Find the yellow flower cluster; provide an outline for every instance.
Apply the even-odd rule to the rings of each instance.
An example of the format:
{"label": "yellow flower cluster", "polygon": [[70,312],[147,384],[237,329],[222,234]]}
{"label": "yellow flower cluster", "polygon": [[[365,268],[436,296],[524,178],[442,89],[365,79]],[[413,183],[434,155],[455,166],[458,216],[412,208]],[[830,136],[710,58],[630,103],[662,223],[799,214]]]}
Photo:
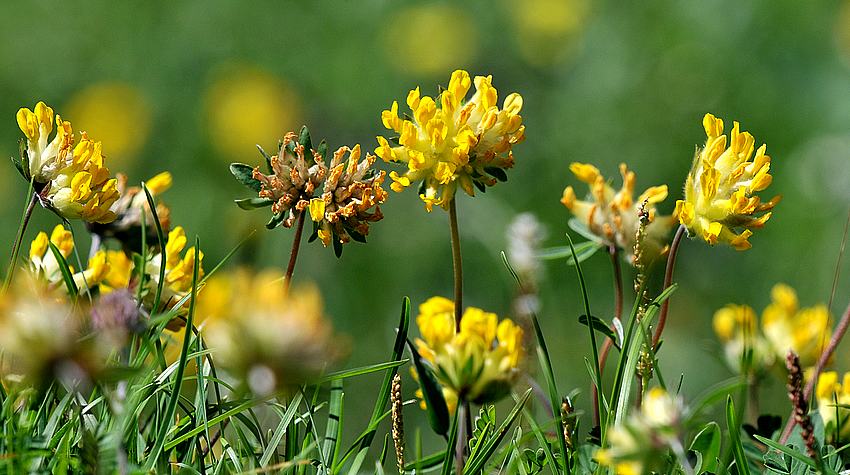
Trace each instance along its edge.
{"label": "yellow flower cluster", "polygon": [[850,389],[850,373],[845,373],[840,383],[838,372],[830,371],[821,373],[817,382],[816,395],[818,402],[818,411],[823,421],[827,433],[834,433],[838,440],[846,442],[850,437]]}
{"label": "yellow flower cluster", "polygon": [[460,331],[456,331],[454,316],[454,302],[442,297],[432,297],[420,306],[416,321],[422,336],[416,343],[419,353],[433,368],[437,378],[444,388],[454,393],[452,398],[479,403],[495,401],[506,395],[519,373],[518,367],[523,356],[522,339],[522,329],[507,318],[499,321],[497,315],[472,307],[466,308],[460,323]]}
{"label": "yellow flower cluster", "polygon": [[[119,196],[111,208],[116,217],[111,223],[90,225],[88,230],[104,238],[114,238],[133,249],[137,248],[131,244],[140,244],[142,214],[144,214],[148,241],[152,242],[157,238],[157,234],[153,215],[149,208],[145,194],[139,186],[127,187],[128,180],[126,175],[119,173],[116,177]],[[172,184],[172,176],[168,171],[157,174],[144,183],[154,198],[169,189]],[[164,232],[170,232],[170,209],[160,201],[156,206],[157,216]]]}
{"label": "yellow flower cluster", "polygon": [[[151,278],[150,284],[154,287],[158,285],[161,266],[165,265],[163,301],[168,301],[171,297],[181,298],[191,291],[194,270],[195,254],[199,252],[199,261],[202,265],[203,257],[203,252],[193,246],[184,252],[187,244],[187,238],[183,228],[179,226],[169,232],[164,251],[153,256],[147,265],[146,272]],[[197,270],[200,279],[203,275],[203,266]]]}
{"label": "yellow flower cluster", "polygon": [[341,147],[335,152],[329,165],[327,177],[324,181],[323,192],[320,198],[312,198],[309,203],[310,218],[317,224],[318,237],[325,246],[329,245],[334,235],[342,243],[348,243],[351,236],[362,241],[369,232],[369,223],[381,220],[383,216],[378,205],[386,200],[387,194],[381,186],[385,178],[385,171],[376,172],[372,167],[377,158],[368,153],[365,160],[360,161],[361,151],[359,144],[352,149]]}
{"label": "yellow flower cluster", "polygon": [[629,170],[624,163],[619,166],[623,184],[620,190],[614,189],[594,165],[575,162],[570,165],[571,172],[581,181],[587,184],[590,190],[590,198],[586,201],[578,200],[572,186],[567,186],[563,191],[561,202],[588,230],[598,237],[607,246],[613,246],[625,252],[624,256],[629,262],[634,264],[634,253],[636,236],[640,225],[640,216],[642,205],[649,221],[641,245],[645,251],[643,255],[650,259],[656,257],[664,250],[666,237],[674,224],[674,218],[670,216],[657,216],[655,205],[666,199],[668,191],[666,185],[655,186],[647,189],[635,200],[634,193],[636,177],[634,172]]}
{"label": "yellow flower cluster", "polygon": [[435,99],[429,96],[422,96],[418,87],[410,91],[406,102],[412,113],[412,120],[399,118],[397,101],[393,102],[391,109],[382,112],[383,126],[399,134],[397,146],[391,146],[389,140],[381,135],[377,137],[379,145],[375,153],[385,161],[400,162],[408,166],[403,174],[390,172],[392,190],[399,192],[417,181],[422,181],[419,194],[429,212],[435,204],[447,210],[455,194],[458,185],[470,196],[474,195],[473,184],[482,191],[507,177],[504,170],[512,167],[514,162],[512,147],[524,139],[525,130],[520,113],[523,103],[522,97],[517,92],[506,96],[501,110],[497,104],[498,94],[492,83],[492,76],[477,76],[474,80],[476,92],[468,101],[464,100],[473,83],[467,71],[457,70],[452,74],[448,87]]}
{"label": "yellow flower cluster", "polygon": [[608,447],[596,451],[594,457],[601,465],[613,468],[617,475],[639,475],[655,468],[663,461],[672,442],[680,443],[677,439],[680,432],[679,428],[683,412],[683,406],[681,400],[670,395],[663,389],[657,387],[648,391],[639,412],[630,416],[625,423],[611,428],[608,433]]}
{"label": "yellow flower cluster", "polygon": [[685,198],[676,203],[676,213],[681,224],[686,226],[691,236],[698,236],[709,244],[726,243],[738,250],[745,250],[751,247],[749,239],[755,229],[761,228],[771,216],[770,210],[777,204],[781,197],[777,196],[767,202],[762,203],[760,197],[752,195],[767,188],[773,179],[769,172],[771,158],[766,153],[766,145],[760,146],[753,157],[755,139],[748,131],[741,132],[739,123],[735,121],[727,141],[722,120],[711,114],[705,114],[703,124],[707,137],[705,145],[696,155],[685,185]]}
{"label": "yellow flower cluster", "polygon": [[811,366],[815,364],[831,335],[829,312],[824,304],[800,309],[796,292],[790,287],[784,284],[776,284],[771,291],[772,301],[762,312],[760,332],[757,327],[758,322],[754,311],[750,306],[730,304],[715,312],[713,323],[715,332],[724,344],[728,363],[734,368],[739,369],[741,355],[745,348],[753,350],[753,361],[757,368],[762,369],[770,367],[777,360],[781,361],[790,349],[798,353],[802,366]]}
{"label": "yellow flower cluster", "polygon": [[[53,243],[57,248],[62,256],[66,261],[70,256],[74,247],[73,235],[60,224],[54,227],[49,240],[46,232],[39,232],[36,237],[31,243],[29,252],[30,268],[35,276],[53,284],[63,281],[60,265],[54,254],[49,248],[49,243]],[[80,292],[84,293],[94,288],[103,281],[110,272],[110,266],[106,251],[100,250],[89,259],[87,268],[83,271],[74,273],[72,277],[77,288]],[[73,271],[73,266],[69,265],[69,270]]]}
{"label": "yellow flower cluster", "polygon": [[324,316],[320,293],[316,287],[296,288],[287,293],[281,283],[283,274],[275,270],[268,270],[255,274],[243,269],[227,274],[217,274],[210,279],[200,295],[196,315],[207,322],[204,335],[218,362],[244,379],[255,393],[266,396],[275,390],[303,383],[320,374],[337,355],[339,343],[332,341],[332,328]]}
{"label": "yellow flower cluster", "polygon": [[43,203],[65,218],[76,218],[95,223],[108,223],[115,219],[115,214],[109,209],[118,198],[115,178],[110,178],[109,170],[104,166],[101,142],[92,141],[84,131],[81,135],[81,140],[76,146],[70,122],[62,120],[59,115],[55,115],[56,135],[50,140],[54,125],[54,110],[40,101],[33,110],[22,108],[17,112],[17,122],[27,141],[25,163],[20,168],[27,180],[32,180]]}

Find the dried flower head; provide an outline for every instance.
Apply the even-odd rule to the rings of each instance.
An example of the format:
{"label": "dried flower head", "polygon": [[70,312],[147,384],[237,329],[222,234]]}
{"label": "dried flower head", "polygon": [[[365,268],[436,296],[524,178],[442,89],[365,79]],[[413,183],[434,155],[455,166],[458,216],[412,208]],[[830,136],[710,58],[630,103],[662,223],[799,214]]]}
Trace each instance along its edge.
{"label": "dried flower head", "polygon": [[277,155],[270,157],[269,164],[271,171],[268,175],[261,172],[257,166],[253,171],[253,178],[260,183],[259,197],[270,200],[273,212],[283,227],[291,227],[300,214],[309,206],[309,202],[318,192],[328,173],[328,169],[321,154],[311,148],[309,143],[303,143],[295,132],[289,132],[284,137]]}
{"label": "dried flower head", "polygon": [[352,149],[341,147],[335,152],[329,166],[327,177],[324,182],[321,197],[313,198],[309,201],[309,211],[316,228],[316,235],[326,247],[332,240],[347,244],[351,238],[363,242],[368,234],[370,223],[381,220],[383,216],[378,205],[386,200],[387,194],[381,186],[385,178],[385,172],[373,169],[376,157],[368,153],[365,160],[360,161],[361,151],[359,144]]}
{"label": "dried flower head", "polygon": [[728,362],[734,369],[739,370],[740,359],[745,348],[753,351],[752,361],[756,369],[766,369],[784,358],[789,350],[797,354],[802,365],[808,368],[816,363],[825,345],[830,339],[831,333],[829,312],[824,304],[800,309],[796,293],[791,287],[781,283],[775,285],[771,292],[772,302],[762,311],[760,332],[755,312],[749,306],[730,304],[718,310],[714,316],[714,326],[715,332],[724,344]]}
{"label": "dried flower head", "polygon": [[571,172],[589,187],[590,195],[588,201],[578,200],[572,186],[567,186],[563,191],[561,202],[575,217],[584,226],[606,246],[619,248],[628,262],[635,264],[634,253],[642,212],[648,222],[642,235],[641,254],[649,263],[664,251],[666,238],[675,222],[673,216],[658,216],[655,205],[666,199],[668,192],[666,184],[647,188],[635,201],[634,194],[636,177],[634,172],[629,170],[625,164],[621,163],[619,168],[623,183],[620,190],[615,190],[594,165],[575,162],[570,165]]}
{"label": "dried flower head", "polygon": [[[391,146],[389,140],[381,135],[377,137],[379,145],[375,153],[385,161],[400,162],[408,166],[403,174],[390,172],[392,190],[399,192],[420,180],[419,195],[429,212],[435,204],[447,210],[459,185],[469,196],[474,196],[473,186],[484,192],[486,187],[507,179],[505,171],[514,165],[512,147],[524,139],[525,130],[520,113],[523,103],[522,97],[517,92],[506,96],[501,110],[497,104],[497,91],[492,85],[492,76],[477,76],[473,81],[465,70],[455,70],[452,75],[448,87],[435,99],[429,96],[422,96],[418,87],[410,91],[406,102],[412,113],[412,120],[398,117],[398,104],[395,100],[391,108],[382,112],[383,126],[399,134],[396,146]],[[468,101],[463,101],[474,81],[476,92]]]}
{"label": "dried flower head", "polygon": [[432,297],[420,306],[420,312],[416,319],[422,338],[415,341],[422,358],[430,363],[438,380],[444,387],[453,391],[458,399],[478,403],[493,402],[506,395],[519,374],[519,365],[523,356],[522,341],[522,329],[507,318],[499,321],[497,315],[472,307],[466,308],[460,326],[460,331],[456,331],[454,316],[454,302],[442,297]]}
{"label": "dried flower head", "polygon": [[614,468],[617,474],[642,474],[662,464],[672,444],[680,444],[681,426],[684,410],[681,400],[668,394],[665,390],[656,387],[648,391],[639,412],[630,416],[625,422],[610,429],[608,433],[608,447],[596,451],[594,457],[601,465]]}
{"label": "dried flower head", "polygon": [[681,224],[686,226],[690,235],[699,237],[709,244],[727,243],[737,250],[748,250],[751,246],[749,239],[755,229],[761,228],[771,216],[770,210],[779,202],[781,196],[776,196],[764,204],[754,193],[764,190],[772,183],[772,177],[769,172],[771,158],[766,154],[766,145],[760,145],[753,158],[755,138],[748,132],[741,132],[739,123],[735,121],[727,141],[722,120],[711,114],[705,114],[703,124],[707,137],[705,146],[697,152],[690,172],[685,183],[685,198],[676,202],[676,214]]}
{"label": "dried flower head", "polygon": [[[202,293],[198,303],[210,298],[216,304],[214,309],[208,305],[198,309],[200,318],[206,317],[205,337],[221,363],[246,382],[254,393],[266,395],[275,390],[306,382],[319,375],[338,354],[338,342],[333,341],[332,328],[324,315],[319,290],[314,287],[295,288],[287,294],[280,284],[282,273],[270,269],[254,275],[245,269],[227,274],[217,274],[210,279],[210,284]],[[212,315],[203,315],[204,308],[211,308]]]}
{"label": "dried flower head", "polygon": [[16,164],[27,181],[32,181],[42,204],[67,219],[79,218],[86,222],[107,223],[115,219],[115,214],[109,209],[118,198],[115,178],[110,178],[109,170],[105,167],[101,143],[92,140],[82,131],[80,142],[76,145],[70,122],[62,120],[59,115],[55,115],[56,135],[50,140],[54,125],[54,111],[43,102],[39,102],[33,110],[22,108],[17,112],[17,122],[26,139],[27,147],[21,162]]}

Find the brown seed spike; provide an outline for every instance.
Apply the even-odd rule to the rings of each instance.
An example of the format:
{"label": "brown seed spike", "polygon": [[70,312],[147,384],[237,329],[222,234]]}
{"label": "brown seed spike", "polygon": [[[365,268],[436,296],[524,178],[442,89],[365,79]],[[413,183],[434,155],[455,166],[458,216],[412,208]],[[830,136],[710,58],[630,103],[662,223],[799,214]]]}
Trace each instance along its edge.
{"label": "brown seed spike", "polygon": [[808,413],[808,404],[803,394],[802,390],[803,372],[800,364],[798,355],[792,351],[788,351],[786,358],[786,366],[788,370],[787,390],[793,407],[795,423],[799,425],[801,429],[801,436],[805,443],[807,452],[810,457],[816,458],[818,454],[814,432],[812,423]]}

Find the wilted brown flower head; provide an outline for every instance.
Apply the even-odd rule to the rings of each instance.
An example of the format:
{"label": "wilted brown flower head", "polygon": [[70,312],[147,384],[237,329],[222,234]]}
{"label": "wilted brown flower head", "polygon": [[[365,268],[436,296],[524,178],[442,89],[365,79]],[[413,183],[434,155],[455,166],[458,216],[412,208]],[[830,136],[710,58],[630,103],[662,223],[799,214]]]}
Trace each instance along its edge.
{"label": "wilted brown flower head", "polygon": [[369,153],[361,162],[361,150],[359,144],[352,149],[346,146],[340,147],[334,154],[329,167],[329,174],[326,179],[321,197],[311,199],[309,205],[310,215],[317,227],[317,235],[326,247],[333,239],[346,244],[351,238],[363,242],[369,231],[369,223],[381,220],[383,216],[378,205],[386,200],[387,194],[381,186],[385,178],[385,172],[371,168],[377,158]]}
{"label": "wilted brown flower head", "polygon": [[309,204],[310,199],[314,197],[325,178],[328,170],[320,153],[312,149],[307,149],[304,144],[299,143],[297,133],[289,132],[285,136],[277,155],[271,157],[270,162],[272,173],[268,175],[264,174],[256,167],[253,172],[253,178],[259,181],[262,186],[258,196],[272,201],[272,211],[277,215],[287,214],[280,224],[287,228],[292,226],[299,214],[305,210]]}

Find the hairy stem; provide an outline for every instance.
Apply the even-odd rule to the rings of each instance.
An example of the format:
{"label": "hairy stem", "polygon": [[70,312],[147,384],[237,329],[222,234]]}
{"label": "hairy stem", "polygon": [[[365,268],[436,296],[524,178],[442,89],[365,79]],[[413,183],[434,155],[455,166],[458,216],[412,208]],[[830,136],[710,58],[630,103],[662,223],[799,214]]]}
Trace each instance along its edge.
{"label": "hairy stem", "polygon": [[[611,258],[613,273],[615,305],[614,312],[614,320],[621,321],[623,304],[623,290],[619,257],[619,252],[616,246],[609,246],[609,253]],[[606,338],[601,349],[599,360],[600,373],[604,370],[608,355],[613,344],[613,342],[610,338]],[[594,411],[593,414],[593,423],[595,427],[600,424],[600,417],[598,413],[598,389],[595,383],[592,383],[591,390]],[[611,329],[616,332],[616,327],[612,322]]]}
{"label": "hairy stem", "polygon": [[[674,268],[677,255],[680,243],[687,229],[682,224],[677,229],[669,250],[664,279],[663,290],[667,289],[672,283]],[[668,297],[663,303],[660,310],[658,323],[653,338],[652,343],[653,347],[657,347],[666,323],[670,300]]]}
{"label": "hairy stem", "polygon": [[306,215],[307,214],[306,210],[301,210],[294,237],[289,261],[284,280],[284,291],[288,294],[298,255],[299,252],[301,239]]}
{"label": "hairy stem", "polygon": [[29,199],[28,204],[22,216],[18,231],[14,243],[7,273],[3,285],[2,291],[5,293],[12,281],[17,265],[16,265],[23,239],[35,206],[38,201],[38,196],[32,190],[31,183],[28,191]]}
{"label": "hairy stem", "polygon": [[[810,401],[811,397],[820,374],[826,366],[850,326],[850,305],[848,305],[841,318],[830,341],[825,349],[821,354],[815,367],[812,376],[806,384],[803,396],[806,402]],[[789,417],[779,442],[784,444],[792,432],[795,422],[793,412]]]}
{"label": "hairy stem", "polygon": [[451,199],[449,207],[449,216],[451,239],[453,267],[454,287],[454,311],[456,330],[460,331],[461,320],[463,312],[463,304],[462,300],[463,288],[463,277],[460,241],[458,229],[456,204],[455,199]]}

